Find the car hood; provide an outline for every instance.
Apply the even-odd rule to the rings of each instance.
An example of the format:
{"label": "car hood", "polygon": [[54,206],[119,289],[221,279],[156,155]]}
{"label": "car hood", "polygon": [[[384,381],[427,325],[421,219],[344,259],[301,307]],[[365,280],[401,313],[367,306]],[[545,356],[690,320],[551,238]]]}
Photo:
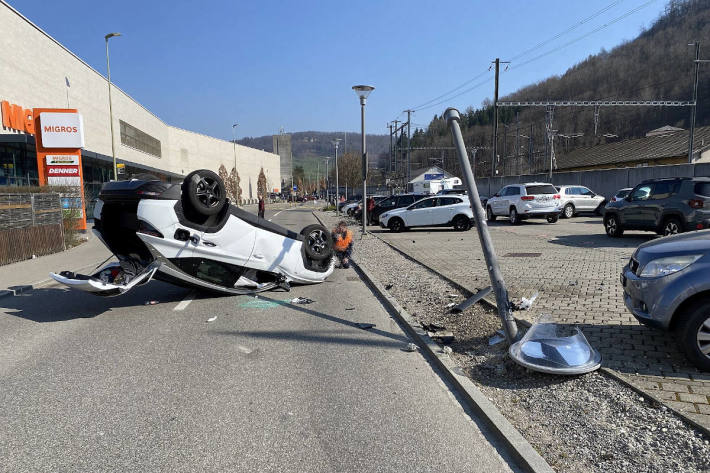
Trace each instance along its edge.
{"label": "car hood", "polygon": [[635,252],[634,256],[642,267],[650,261],[658,258],[684,255],[691,254],[705,254],[710,253],[710,230],[704,230],[700,231],[695,231],[662,238],[647,242],[639,246]]}

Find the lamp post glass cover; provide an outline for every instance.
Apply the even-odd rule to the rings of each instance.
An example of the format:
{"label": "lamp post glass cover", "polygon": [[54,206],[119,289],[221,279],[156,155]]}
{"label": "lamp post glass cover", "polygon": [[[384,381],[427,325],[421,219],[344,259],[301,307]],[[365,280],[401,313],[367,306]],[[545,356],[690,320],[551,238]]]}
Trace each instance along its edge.
{"label": "lamp post glass cover", "polygon": [[105,34],[105,39],[108,40],[110,38],[118,36],[121,36],[121,33],[115,32],[111,33],[110,33],[106,35]]}
{"label": "lamp post glass cover", "polygon": [[357,85],[352,87],[352,88],[358,96],[358,97],[366,99],[370,93],[374,90],[374,87],[366,85]]}

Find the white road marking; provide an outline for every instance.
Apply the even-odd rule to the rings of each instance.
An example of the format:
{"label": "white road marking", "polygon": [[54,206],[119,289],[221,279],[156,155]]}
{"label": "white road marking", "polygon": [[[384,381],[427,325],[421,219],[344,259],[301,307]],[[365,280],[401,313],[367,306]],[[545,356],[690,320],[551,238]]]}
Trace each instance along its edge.
{"label": "white road marking", "polygon": [[280,211],[279,211],[272,216],[272,218],[268,219],[268,221],[272,221],[272,219],[276,218],[278,215],[286,210],[288,210],[289,209],[285,209]]}
{"label": "white road marking", "polygon": [[194,291],[191,291],[173,310],[176,311],[183,311],[193,300],[195,296],[196,295]]}

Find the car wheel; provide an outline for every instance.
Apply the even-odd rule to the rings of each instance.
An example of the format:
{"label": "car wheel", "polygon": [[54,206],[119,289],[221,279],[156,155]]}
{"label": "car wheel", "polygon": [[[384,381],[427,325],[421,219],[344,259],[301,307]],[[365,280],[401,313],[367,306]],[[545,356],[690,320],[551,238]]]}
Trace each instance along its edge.
{"label": "car wheel", "polygon": [[209,170],[197,170],[187,175],[182,184],[182,195],[183,205],[187,205],[201,215],[209,216],[217,214],[222,208],[226,200],[226,194],[224,182],[217,174]]}
{"label": "car wheel", "polygon": [[509,220],[512,225],[518,225],[520,222],[520,218],[518,214],[517,210],[515,207],[511,207],[510,210],[509,216]]}
{"label": "car wheel", "polygon": [[305,252],[308,257],[316,261],[324,260],[331,257],[333,252],[333,243],[332,236],[328,230],[322,225],[314,224],[306,227],[300,232],[304,237],[303,243]]}
{"label": "car wheel", "polygon": [[677,234],[682,232],[682,226],[680,221],[676,218],[669,218],[664,222],[663,229],[663,235],[666,236]]}
{"label": "car wheel", "polygon": [[390,230],[395,233],[399,233],[400,232],[404,229],[404,225],[403,221],[399,218],[395,218],[390,220],[389,225],[388,225]]}
{"label": "car wheel", "polygon": [[492,208],[489,206],[487,206],[486,209],[486,215],[487,221],[492,222],[496,221],[497,216],[493,213]]}
{"label": "car wheel", "polygon": [[679,314],[683,317],[679,322],[676,332],[677,339],[681,350],[685,353],[688,359],[698,368],[705,371],[710,371],[710,299],[706,299],[698,304],[694,304],[692,309],[684,314]]}
{"label": "car wheel", "polygon": [[608,236],[613,237],[621,237],[624,231],[616,215],[610,215],[604,218],[604,224],[605,230]]}
{"label": "car wheel", "polygon": [[455,230],[460,231],[465,231],[469,230],[470,226],[470,221],[468,217],[464,215],[457,215],[453,220],[453,226]]}
{"label": "car wheel", "polygon": [[565,218],[570,218],[574,217],[575,213],[575,209],[573,205],[569,203],[565,205],[562,216]]}
{"label": "car wheel", "polygon": [[548,223],[556,223],[559,219],[559,215],[557,214],[553,214],[555,215],[548,215],[547,218],[546,217]]}

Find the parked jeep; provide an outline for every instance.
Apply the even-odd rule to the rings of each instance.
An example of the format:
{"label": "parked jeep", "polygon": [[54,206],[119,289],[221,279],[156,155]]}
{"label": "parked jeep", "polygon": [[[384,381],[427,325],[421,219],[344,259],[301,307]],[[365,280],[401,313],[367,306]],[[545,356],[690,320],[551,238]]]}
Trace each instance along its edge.
{"label": "parked jeep", "polygon": [[640,230],[653,231],[663,235],[670,235],[692,230],[710,228],[710,178],[668,178],[647,180],[638,185],[623,199],[609,202],[606,206],[603,220],[606,233],[611,237],[620,237],[625,230]]}

